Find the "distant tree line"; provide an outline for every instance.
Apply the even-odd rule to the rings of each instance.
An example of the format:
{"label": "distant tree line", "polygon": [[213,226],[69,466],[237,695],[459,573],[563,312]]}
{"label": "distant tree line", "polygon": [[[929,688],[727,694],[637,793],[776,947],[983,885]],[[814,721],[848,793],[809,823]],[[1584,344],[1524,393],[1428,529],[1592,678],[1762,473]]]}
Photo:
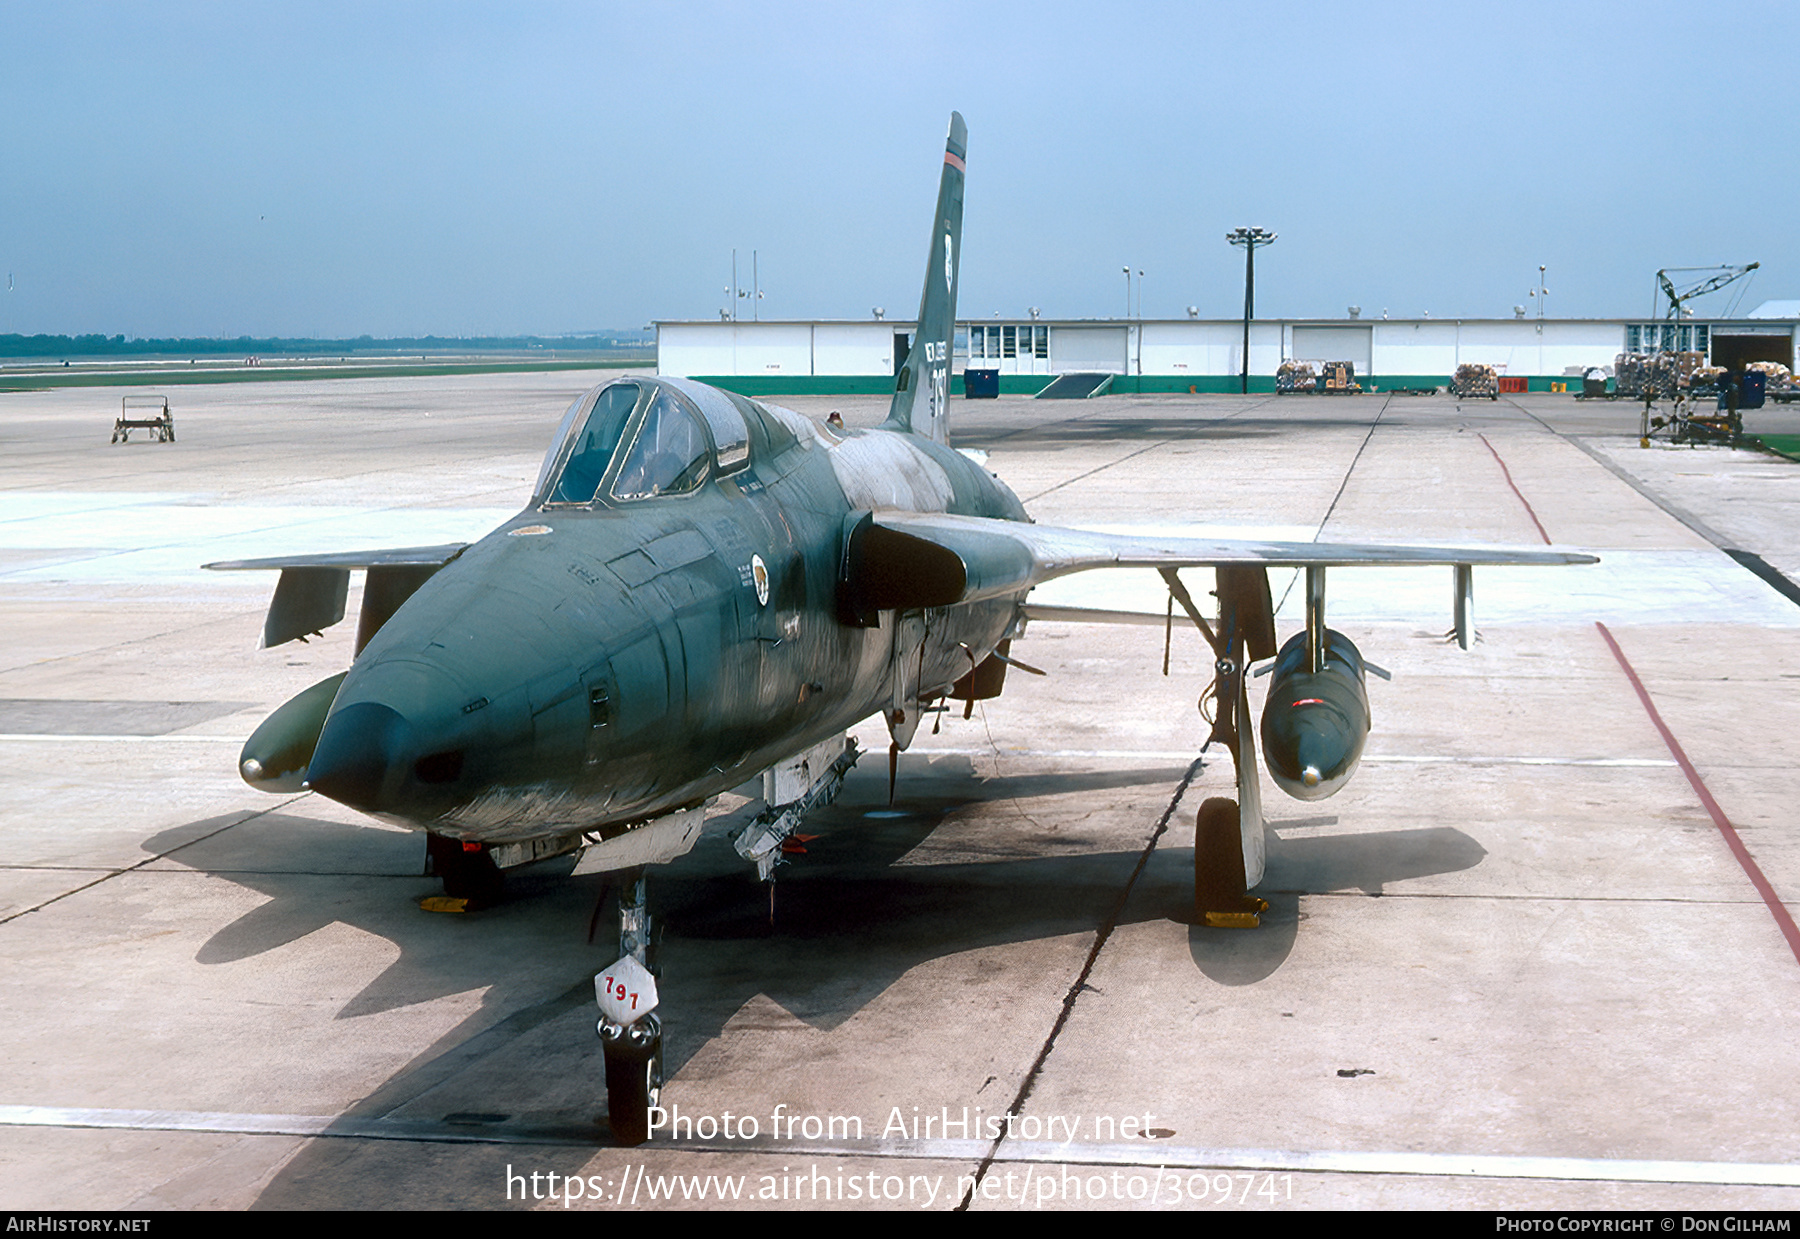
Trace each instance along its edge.
{"label": "distant tree line", "polygon": [[649,340],[641,335],[599,335],[552,337],[375,338],[366,335],[351,339],[258,338],[244,336],[233,339],[209,338],[129,339],[122,335],[85,334],[77,336],[0,334],[0,357],[93,357],[154,355],[208,357],[254,354],[299,355],[375,355],[441,352],[504,352],[547,350],[590,352],[640,351],[649,348]]}

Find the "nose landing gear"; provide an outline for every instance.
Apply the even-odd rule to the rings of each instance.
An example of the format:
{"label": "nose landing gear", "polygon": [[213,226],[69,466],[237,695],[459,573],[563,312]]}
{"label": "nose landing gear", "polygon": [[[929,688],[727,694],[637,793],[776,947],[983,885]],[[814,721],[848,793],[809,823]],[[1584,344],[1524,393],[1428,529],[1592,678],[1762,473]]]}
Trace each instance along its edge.
{"label": "nose landing gear", "polygon": [[658,1001],[654,970],[648,959],[651,931],[643,869],[639,868],[623,874],[619,890],[620,960],[595,976],[596,998],[602,1015],[596,1028],[603,1045],[609,1121],[616,1143],[626,1148],[644,1143],[650,1135],[651,1112],[657,1107],[663,1080],[661,1020],[653,1013]]}

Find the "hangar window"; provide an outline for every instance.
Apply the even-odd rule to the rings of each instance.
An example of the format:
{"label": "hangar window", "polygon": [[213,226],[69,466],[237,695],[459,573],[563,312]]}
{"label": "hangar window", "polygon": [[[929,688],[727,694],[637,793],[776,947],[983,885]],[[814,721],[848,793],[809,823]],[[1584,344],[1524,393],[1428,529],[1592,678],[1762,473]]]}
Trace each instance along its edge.
{"label": "hangar window", "polygon": [[[585,418],[571,431],[562,447],[563,462],[545,498],[546,503],[586,504],[592,501],[641,393],[640,385],[633,383],[614,383],[599,392]],[[570,413],[579,413],[579,405]]]}
{"label": "hangar window", "polygon": [[711,451],[699,420],[667,391],[658,391],[645,413],[634,442],[622,460],[612,493],[619,500],[632,500],[693,491],[706,479]]}
{"label": "hangar window", "polygon": [[1678,324],[1666,322],[1657,324],[1631,325],[1627,327],[1627,353],[1683,352],[1694,351],[1705,353],[1709,350],[1710,334],[1709,324]]}
{"label": "hangar window", "polygon": [[967,332],[967,357],[972,361],[990,361],[1006,358],[1025,358],[1048,359],[1049,353],[1048,327],[1043,325],[1004,326],[990,326],[972,325]]}

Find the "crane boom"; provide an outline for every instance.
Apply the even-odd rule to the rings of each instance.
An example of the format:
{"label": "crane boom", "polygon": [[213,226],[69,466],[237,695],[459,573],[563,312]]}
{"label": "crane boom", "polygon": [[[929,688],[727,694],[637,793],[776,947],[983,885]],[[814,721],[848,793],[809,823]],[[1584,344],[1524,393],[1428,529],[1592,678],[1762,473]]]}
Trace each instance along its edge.
{"label": "crane boom", "polygon": [[[1668,301],[1663,317],[1670,321],[1677,321],[1686,302],[1723,288],[1759,268],[1760,263],[1754,262],[1746,265],[1663,269],[1655,273],[1661,295]],[[1672,273],[1688,273],[1697,271],[1711,271],[1713,275],[1679,292],[1668,276]]]}

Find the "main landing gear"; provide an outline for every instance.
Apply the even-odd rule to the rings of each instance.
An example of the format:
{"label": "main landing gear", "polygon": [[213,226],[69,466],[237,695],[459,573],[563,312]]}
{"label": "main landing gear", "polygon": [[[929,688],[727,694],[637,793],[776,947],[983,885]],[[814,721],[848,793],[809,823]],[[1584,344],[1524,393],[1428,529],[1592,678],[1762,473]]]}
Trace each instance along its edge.
{"label": "main landing gear", "polygon": [[1260,924],[1260,914],[1269,907],[1266,900],[1247,894],[1239,802],[1228,798],[1216,797],[1205,800],[1197,814],[1195,840],[1195,908],[1198,921],[1216,928],[1254,928]]}
{"label": "main landing gear", "polygon": [[444,894],[423,899],[419,905],[426,911],[445,912],[477,911],[498,902],[504,888],[504,876],[490,849],[484,844],[465,841],[434,833],[427,833],[427,872],[442,879]]}
{"label": "main landing gear", "polygon": [[1206,695],[1212,701],[1212,730],[1207,743],[1220,742],[1232,753],[1238,798],[1212,797],[1203,803],[1197,815],[1195,841],[1195,918],[1199,923],[1220,928],[1255,928],[1269,905],[1247,891],[1262,880],[1264,868],[1263,831],[1254,729],[1250,721],[1245,672],[1248,663],[1275,654],[1273,610],[1266,573],[1262,568],[1219,567],[1216,571],[1220,617],[1217,631],[1206,621],[1174,569],[1159,569],[1173,597],[1205,637],[1215,654],[1215,678]]}

